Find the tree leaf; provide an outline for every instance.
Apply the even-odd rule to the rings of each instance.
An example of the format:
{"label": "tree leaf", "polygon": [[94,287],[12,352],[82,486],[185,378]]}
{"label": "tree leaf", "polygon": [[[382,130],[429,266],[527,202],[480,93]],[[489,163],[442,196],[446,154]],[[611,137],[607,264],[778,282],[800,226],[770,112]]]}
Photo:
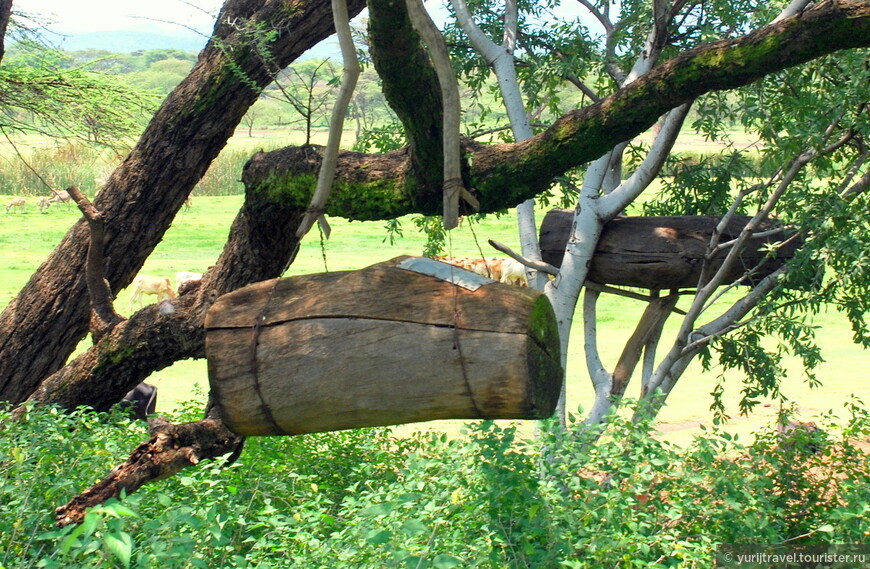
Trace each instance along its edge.
{"label": "tree leaf", "polygon": [[458,566],[462,564],[461,560],[453,556],[446,554],[439,554],[433,559],[432,564],[434,569],[450,569]]}
{"label": "tree leaf", "polygon": [[104,541],[106,547],[122,564],[126,568],[130,567],[130,562],[132,551],[133,542],[131,536],[127,533],[122,531],[115,534],[109,534],[105,536]]}

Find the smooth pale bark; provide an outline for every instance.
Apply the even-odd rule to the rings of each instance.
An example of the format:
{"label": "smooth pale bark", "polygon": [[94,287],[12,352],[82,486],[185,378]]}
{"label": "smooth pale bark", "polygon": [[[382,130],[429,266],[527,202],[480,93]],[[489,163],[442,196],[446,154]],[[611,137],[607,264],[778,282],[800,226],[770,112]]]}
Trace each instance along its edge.
{"label": "smooth pale bark", "polygon": [[328,140],[311,204],[301,222],[296,234],[301,239],[309,230],[316,219],[319,223],[327,239],[330,233],[329,227],[322,212],[329,195],[334,178],[335,166],[342,138],[344,121],[360,72],[360,65],[356,53],[349,24],[348,8],[346,0],[332,0],[331,4],[332,8],[334,25],[340,46],[343,66],[341,85],[330,118]]}
{"label": "smooth pale bark", "polygon": [[[615,156],[605,155],[589,168],[578,206],[575,226],[583,225],[587,231],[600,230],[591,226],[596,223],[606,223],[633,201],[658,173],[676,137],[689,108],[688,103],[670,112],[648,155],[631,180],[617,187],[607,187],[601,171],[615,161]],[[596,347],[586,338],[587,360],[596,397],[586,422],[592,424],[602,421],[618,401],[625,389],[626,377],[616,377],[620,372],[619,364],[609,378],[603,371]],[[647,351],[644,355],[643,396],[651,395],[648,389],[666,384],[668,393],[684,370],[692,356],[674,359],[673,354],[684,341],[684,337],[695,321],[691,314],[684,320],[682,333],[670,355],[664,359],[673,367],[660,367],[658,372],[652,373],[658,337],[646,336],[642,345]],[[670,17],[668,3],[656,2],[654,6],[654,24],[641,56],[625,80],[626,85],[650,72],[663,47]],[[759,220],[766,216],[766,210],[750,222],[724,262],[719,274],[722,278],[708,284],[714,289],[721,284],[725,269],[733,265],[733,255],[740,254],[743,243],[751,234]],[[774,20],[773,24],[798,17],[807,3],[795,0]],[[585,317],[594,317],[595,311],[589,304],[597,301],[598,295],[589,294],[586,299]],[[710,294],[704,286],[696,296],[694,308],[704,304]],[[666,394],[647,404],[647,411],[660,408]],[[592,209],[598,215],[581,215],[583,211]],[[614,77],[618,80],[622,75],[614,68]],[[586,330],[595,329],[587,323]],[[597,196],[593,190],[597,186],[599,191]],[[590,254],[588,250],[578,254]],[[567,302],[560,305],[568,307]],[[622,152],[617,148],[614,152]]]}
{"label": "smooth pale bark", "polygon": [[[506,0],[506,7],[504,37],[502,44],[498,45],[487,36],[474,22],[464,0],[452,0],[452,4],[457,15],[458,22],[475,47],[495,73],[515,141],[527,140],[534,135],[519,86],[514,59],[518,20],[518,8],[515,0]],[[522,254],[527,259],[534,261],[541,261],[538,243],[534,209],[534,200],[530,198],[525,200],[517,206],[518,228]],[[527,281],[534,288],[542,290],[547,280],[546,276],[538,272],[527,268]]]}

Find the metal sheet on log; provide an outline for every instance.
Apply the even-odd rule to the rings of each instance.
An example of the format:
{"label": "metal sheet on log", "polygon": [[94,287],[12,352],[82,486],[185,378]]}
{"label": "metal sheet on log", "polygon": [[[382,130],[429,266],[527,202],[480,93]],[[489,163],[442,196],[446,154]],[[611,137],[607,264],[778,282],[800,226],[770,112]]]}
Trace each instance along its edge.
{"label": "metal sheet on log", "polygon": [[[641,216],[637,217],[618,217],[606,224],[596,248],[587,278],[592,282],[652,289],[690,288],[698,286],[710,237],[721,218],[713,216]],[[800,243],[799,239],[793,239],[778,249],[772,256],[764,250],[766,245],[785,240],[788,236],[785,228],[776,233],[750,239],[740,257],[728,273],[726,282],[731,282],[742,277],[748,271],[753,270],[752,276],[745,281],[750,284],[769,274],[793,256]],[[540,240],[543,260],[556,267],[560,266],[572,228],[574,210],[554,209],[547,213],[541,225]],[[727,226],[719,241],[724,243],[737,237],[750,219],[748,216],[735,216]],[[721,267],[725,252],[712,258],[710,266],[714,271]],[[772,230],[771,223],[765,223],[758,231]]]}
{"label": "metal sheet on log", "polygon": [[229,427],[240,436],[294,434],[443,419],[483,418],[538,419],[552,415],[563,382],[557,326],[549,300],[534,290],[491,282],[471,290],[454,282],[479,282],[479,277],[460,268],[428,260],[422,266],[445,265],[443,278],[397,267],[404,261],[411,267],[422,265],[401,257],[360,270],[300,276],[257,283],[219,298],[206,316],[206,349],[213,402]]}

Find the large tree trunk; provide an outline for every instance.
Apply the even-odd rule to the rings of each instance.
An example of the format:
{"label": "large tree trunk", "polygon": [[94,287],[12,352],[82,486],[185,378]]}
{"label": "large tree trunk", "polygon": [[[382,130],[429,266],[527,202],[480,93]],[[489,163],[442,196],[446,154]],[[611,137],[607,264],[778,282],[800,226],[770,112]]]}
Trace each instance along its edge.
{"label": "large tree trunk", "polygon": [[0,61],[1,63],[5,52],[5,37],[8,24],[11,14],[12,0],[0,0]]}
{"label": "large tree trunk", "polygon": [[[281,0],[228,0],[222,11],[211,40],[202,52],[193,70],[163,103],[130,155],[108,180],[95,205],[106,216],[106,276],[115,292],[127,285],[162,238],[184,200],[232,134],[239,121],[277,71],[333,32],[329,1],[313,0],[296,5],[291,14]],[[59,369],[88,330],[88,302],[83,275],[88,240],[86,223],[79,221],[0,316],[0,399],[19,403],[29,396],[43,378]],[[266,28],[283,31],[271,45],[271,60],[255,52],[248,34],[237,27],[256,21]],[[349,8],[354,15],[363,8],[363,0],[351,0]]]}

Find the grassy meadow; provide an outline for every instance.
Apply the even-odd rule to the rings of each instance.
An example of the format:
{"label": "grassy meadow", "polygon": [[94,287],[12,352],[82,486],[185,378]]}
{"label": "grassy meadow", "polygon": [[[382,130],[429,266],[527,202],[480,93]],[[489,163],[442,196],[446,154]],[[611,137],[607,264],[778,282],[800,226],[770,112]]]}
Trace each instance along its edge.
{"label": "grassy meadow", "polygon": [[[176,271],[205,271],[218,257],[234,217],[242,201],[242,195],[200,195],[217,192],[201,188],[194,191],[193,207],[180,213],[163,240],[143,268],[141,273],[173,277]],[[402,219],[402,237],[391,243],[382,222],[351,222],[331,218],[333,233],[328,242],[320,239],[315,229],[305,242],[296,261],[285,276],[317,272],[355,269],[400,255],[421,255],[425,240],[410,219]],[[0,217],[0,306],[5,306],[80,216],[75,207],[54,206],[45,214],[37,213],[33,196],[29,198],[25,213],[11,212]],[[824,386],[812,390],[801,378],[797,365],[781,391],[797,405],[801,416],[808,418],[839,407],[853,393],[860,395],[867,390],[856,381],[856,370],[866,369],[869,355],[850,342],[851,333],[844,318],[833,312],[818,315],[819,338],[826,360],[818,374]],[[660,418],[662,430],[670,440],[688,441],[701,425],[710,425],[710,394],[718,380],[718,372],[703,373],[696,362],[682,378]],[[493,238],[518,249],[514,212],[499,217],[491,216],[470,228],[467,224],[451,232],[447,246],[449,255],[469,257],[495,255],[486,242]],[[608,295],[599,304],[600,348],[604,361],[612,367],[644,306],[640,302]],[[203,397],[208,385],[205,361],[182,361],[148,379],[159,387],[158,409],[173,409],[182,401]],[[214,166],[203,184],[228,187],[234,192],[241,191],[237,172],[250,152],[293,142],[262,133],[250,138],[245,132],[234,138],[220,159],[225,166]],[[575,411],[590,406],[592,397],[582,354],[582,329],[576,325],[569,354],[568,387],[568,409]],[[739,417],[737,404],[740,394],[739,376],[729,376],[726,385],[726,402],[733,419],[727,429],[741,434],[773,421],[779,403],[769,402],[758,407],[751,417]],[[131,311],[129,293],[122,290],[117,301],[117,310],[125,315]],[[455,431],[459,424],[438,422],[425,427]],[[13,195],[6,193],[0,196],[4,206]],[[95,164],[93,169],[104,171],[111,158],[103,165]],[[89,184],[81,184],[87,194],[93,191]],[[678,320],[671,319],[672,330]]]}

